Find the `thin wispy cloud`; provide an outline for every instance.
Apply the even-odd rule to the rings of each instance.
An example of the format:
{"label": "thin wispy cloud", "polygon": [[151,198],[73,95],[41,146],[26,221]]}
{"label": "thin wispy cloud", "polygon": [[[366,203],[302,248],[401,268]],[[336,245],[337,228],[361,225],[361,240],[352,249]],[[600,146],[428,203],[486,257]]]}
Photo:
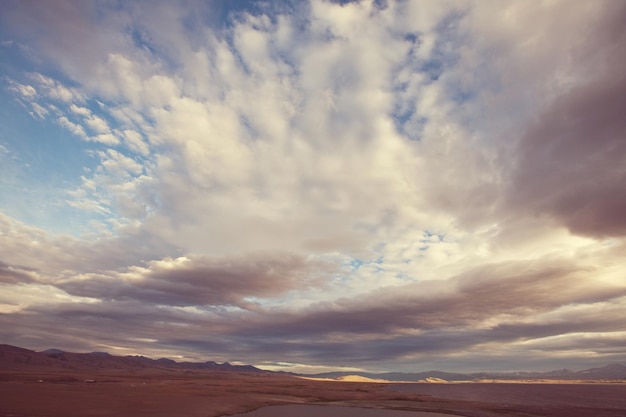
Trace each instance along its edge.
{"label": "thin wispy cloud", "polygon": [[626,303],[624,268],[626,146],[624,57],[626,53],[625,6],[612,0],[583,3],[368,1],[213,2],[113,3],[65,1],[43,4],[14,0],[2,3],[0,38],[3,126],[0,132],[0,340],[25,347],[120,351],[150,355],[238,361],[297,369],[332,366],[376,370],[443,368],[450,370],[578,367],[626,360],[621,344]]}

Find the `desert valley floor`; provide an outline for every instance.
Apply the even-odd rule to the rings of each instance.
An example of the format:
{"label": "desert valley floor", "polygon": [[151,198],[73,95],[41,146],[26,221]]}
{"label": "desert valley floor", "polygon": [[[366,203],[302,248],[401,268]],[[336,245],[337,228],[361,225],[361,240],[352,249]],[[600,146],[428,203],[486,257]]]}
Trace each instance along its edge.
{"label": "desert valley floor", "polygon": [[[623,417],[626,413],[626,384],[392,384],[353,382],[313,381],[287,375],[263,373],[196,371],[158,371],[152,370],[89,372],[75,372],[64,370],[33,370],[26,371],[0,371],[0,417],[84,417],[88,416],[179,417],[215,417],[247,412],[266,406],[308,404],[416,411],[470,417]],[[292,417],[287,408],[281,415],[274,408],[273,416]],[[414,413],[406,417],[428,416],[430,414]],[[384,412],[373,414],[367,416],[385,416]],[[568,396],[576,397],[576,401],[567,400]]]}
{"label": "desert valley floor", "polygon": [[[321,415],[327,417],[440,417],[455,416],[478,417],[626,417],[626,377],[614,378],[612,384],[607,380],[584,384],[579,381],[554,381],[480,383],[474,382],[452,383],[393,383],[359,379],[347,380],[322,380],[266,371],[246,365],[219,364],[211,361],[201,363],[177,362],[167,359],[156,360],[140,356],[114,356],[103,352],[81,353],[64,352],[55,349],[39,352],[8,345],[0,345],[0,417],[216,417],[246,413],[243,417],[304,417]],[[624,366],[617,365],[600,369],[621,374]]]}

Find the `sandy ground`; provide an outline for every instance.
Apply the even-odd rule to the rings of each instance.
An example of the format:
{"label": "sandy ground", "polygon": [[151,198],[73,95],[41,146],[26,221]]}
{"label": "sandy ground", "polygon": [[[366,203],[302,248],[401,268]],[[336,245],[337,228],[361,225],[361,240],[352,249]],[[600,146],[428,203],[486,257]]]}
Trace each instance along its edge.
{"label": "sandy ground", "polygon": [[553,408],[529,404],[525,406],[437,398],[412,392],[393,392],[384,383],[312,381],[289,376],[248,373],[222,373],[195,371],[155,371],[84,373],[59,372],[16,372],[0,370],[0,417],[87,417],[91,416],[142,417],[214,417],[240,413],[268,405],[293,404],[316,404],[436,412],[468,417],[540,417],[624,417],[624,410],[593,410],[563,407]]}
{"label": "sandy ground", "polygon": [[235,417],[315,417],[323,416],[328,417],[457,417],[453,415],[420,411],[394,410],[384,409],[386,410],[351,407],[347,407],[323,405],[297,404],[299,405],[281,405],[264,407],[245,413],[236,415]]}

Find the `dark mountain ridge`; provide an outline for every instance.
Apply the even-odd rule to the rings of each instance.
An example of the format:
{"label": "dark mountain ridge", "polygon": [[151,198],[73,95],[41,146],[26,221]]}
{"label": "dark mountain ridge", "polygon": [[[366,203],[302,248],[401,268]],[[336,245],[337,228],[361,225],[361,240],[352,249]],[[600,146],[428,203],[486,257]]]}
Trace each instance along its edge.
{"label": "dark mountain ridge", "polygon": [[12,370],[25,369],[29,367],[51,368],[71,370],[94,370],[98,369],[117,370],[132,370],[151,369],[174,370],[209,370],[213,371],[271,373],[249,365],[233,365],[227,362],[221,364],[213,361],[199,362],[177,362],[168,358],[154,359],[143,356],[115,356],[105,352],[78,353],[68,352],[57,349],[50,349],[39,352],[9,345],[0,345],[0,370]]}
{"label": "dark mountain ridge", "polygon": [[[143,356],[117,356],[104,352],[79,353],[67,352],[57,349],[49,349],[39,352],[0,343],[0,370],[52,369],[81,371],[108,370],[133,371],[138,370],[191,371],[241,372],[273,374],[277,372],[262,370],[251,365],[233,365],[227,362],[219,363],[213,361],[199,362],[178,362],[167,358],[153,359]],[[465,382],[485,380],[503,381],[510,380],[560,380],[583,381],[626,381],[626,366],[619,364],[611,364],[607,366],[576,371],[565,369],[543,372],[512,372],[498,373],[492,372],[466,373],[456,373],[437,371],[430,371],[413,373],[393,372],[379,373],[357,372],[333,372],[313,374],[294,374],[307,377],[337,379],[354,375],[372,379],[414,382],[461,381]]]}

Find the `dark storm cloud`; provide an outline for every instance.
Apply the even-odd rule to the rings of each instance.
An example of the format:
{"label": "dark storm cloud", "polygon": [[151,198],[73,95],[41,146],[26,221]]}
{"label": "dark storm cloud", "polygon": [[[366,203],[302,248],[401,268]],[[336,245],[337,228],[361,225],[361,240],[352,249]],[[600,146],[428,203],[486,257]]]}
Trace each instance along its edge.
{"label": "dark storm cloud", "polygon": [[[486,266],[448,281],[423,283],[377,292],[361,299],[346,299],[335,304],[319,305],[308,311],[268,311],[261,315],[223,316],[224,324],[219,332],[221,343],[230,344],[232,353],[247,357],[252,356],[268,358],[275,357],[296,361],[300,358],[314,358],[319,363],[365,363],[372,360],[391,360],[417,354],[433,354],[442,355],[461,350],[466,350],[483,343],[507,343],[576,332],[614,331],[620,328],[624,317],[619,303],[604,306],[601,314],[592,307],[597,303],[626,296],[626,289],[620,286],[596,288],[594,284],[593,271],[589,269],[548,266],[558,264],[552,259],[547,265],[514,263]],[[573,313],[558,315],[549,322],[535,322],[537,316],[553,312],[566,305],[592,306],[584,311],[585,318]],[[196,348],[207,343],[215,349],[216,340],[201,337],[182,339],[168,339],[166,343],[172,346]],[[499,315],[509,316],[507,324],[485,325],[481,323]]]}
{"label": "dark storm cloud", "polygon": [[[488,265],[446,281],[424,282],[376,292],[361,298],[345,299],[335,304],[320,304],[305,311],[281,309],[246,311],[208,306],[200,311],[153,305],[142,299],[121,301],[108,300],[92,303],[70,303],[32,307],[24,312],[0,316],[3,340],[25,343],[20,329],[27,329],[45,343],[42,347],[58,342],[79,344],[85,350],[98,348],[87,341],[116,346],[134,346],[140,351],[149,353],[155,344],[141,340],[152,340],[162,348],[181,352],[205,352],[207,360],[219,356],[219,360],[270,360],[277,357],[287,361],[342,365],[347,363],[365,365],[372,361],[392,361],[417,355],[434,355],[438,357],[472,349],[482,344],[506,344],[580,332],[613,332],[624,328],[623,302],[626,292],[623,286],[597,288],[593,284],[593,271],[587,267],[567,268],[552,260],[543,264],[525,265],[517,262]],[[620,340],[598,338],[597,345],[608,352],[619,349]],[[508,316],[504,321],[489,325],[482,322],[498,315]],[[566,312],[559,311],[566,305],[578,307]],[[553,350],[558,348],[548,344],[545,349]]]}
{"label": "dark storm cloud", "polygon": [[534,339],[574,333],[590,333],[594,334],[617,331],[626,331],[626,313],[621,303],[614,303],[608,302],[594,307],[592,303],[588,308],[581,310],[574,310],[567,314],[558,315],[552,319],[545,318],[540,321],[505,323],[499,324],[492,329],[491,336],[495,340]]}
{"label": "dark storm cloud", "polygon": [[[605,307],[604,316],[590,309],[583,318],[573,315],[566,315],[549,323],[535,323],[536,316],[549,313],[567,305],[593,305],[604,300],[612,300],[626,295],[626,289],[620,286],[597,288],[594,284],[593,273],[590,269],[558,267],[537,264],[529,266],[519,263],[486,266],[445,282],[422,283],[374,293],[361,299],[347,299],[332,305],[322,305],[305,312],[268,312],[262,316],[247,316],[246,320],[231,322],[232,328],[221,336],[231,341],[234,351],[244,356],[254,354],[267,358],[279,356],[288,360],[296,360],[300,357],[315,358],[318,363],[365,363],[372,360],[390,360],[417,354],[431,354],[444,355],[450,352],[470,349],[482,343],[507,343],[576,332],[616,331],[623,319],[619,304],[612,308]],[[489,326],[481,323],[499,315],[507,315],[512,323]],[[179,341],[183,346],[190,341]]]}
{"label": "dark storm cloud", "polygon": [[588,43],[577,58],[581,63],[583,59],[598,60],[597,69],[589,82],[574,88],[557,98],[523,137],[516,152],[517,163],[510,192],[513,212],[518,212],[517,207],[523,207],[530,213],[548,215],[567,227],[574,233],[592,236],[624,236],[626,232],[626,119],[623,112],[626,107],[626,74],[623,70],[626,65],[626,7],[621,2],[614,12],[595,33],[591,33]]}
{"label": "dark storm cloud", "polygon": [[333,265],[325,263],[313,261],[301,256],[286,254],[270,255],[258,254],[228,258],[195,257],[181,262],[173,261],[151,262],[149,268],[127,274],[109,275],[94,275],[61,283],[58,287],[73,295],[92,297],[100,299],[117,300],[133,299],[152,303],[168,305],[234,305],[247,308],[254,306],[245,300],[246,297],[269,297],[278,295],[289,290],[319,284],[332,273]]}
{"label": "dark storm cloud", "polygon": [[249,327],[240,327],[243,334],[262,336],[303,337],[318,334],[391,334],[406,329],[428,331],[433,329],[471,326],[498,314],[510,314],[522,317],[573,303],[590,303],[615,298],[626,295],[626,288],[615,285],[598,287],[593,277],[593,270],[569,265],[546,259],[544,264],[538,263],[511,262],[484,266],[449,280],[424,282],[378,291],[361,298],[344,299],[328,305],[319,306],[311,310],[260,318],[261,323],[251,321]]}
{"label": "dark storm cloud", "polygon": [[[504,346],[514,342],[533,340],[588,331],[595,342],[586,347],[590,349],[600,348],[607,352],[620,352],[621,344],[620,339],[603,337],[600,333],[624,329],[624,307],[605,305],[596,313],[585,311],[585,317],[577,316],[568,317],[549,323],[538,322],[505,324],[487,328],[455,327],[431,329],[414,334],[404,334],[405,329],[378,333],[365,339],[345,331],[341,337],[330,334],[321,335],[285,334],[275,337],[268,331],[263,338],[261,335],[250,335],[235,331],[220,335],[220,341],[192,339],[168,340],[164,343],[174,347],[213,349],[222,344],[230,346],[233,355],[273,358],[278,355],[284,360],[314,359],[318,363],[341,365],[347,363],[366,365],[375,361],[396,360],[417,355],[432,355],[443,356],[461,351],[466,351],[482,344],[500,344]],[[547,350],[568,349],[567,337],[562,342],[541,342],[537,346]],[[585,348],[584,341],[588,336],[571,337],[576,341],[569,348]],[[519,315],[516,319],[526,319]],[[303,320],[301,326],[307,327]],[[327,330],[332,331],[331,325]],[[265,330],[261,325],[260,330]]]}
{"label": "dark storm cloud", "polygon": [[330,364],[341,366],[347,363],[362,365],[376,361],[397,359],[407,355],[424,354],[444,354],[457,350],[467,348],[477,343],[487,341],[489,336],[488,332],[470,331],[466,330],[452,333],[440,332],[427,333],[417,336],[395,336],[366,340],[349,340],[335,341],[324,338],[314,338],[302,340],[284,340],[241,337],[237,335],[228,335],[217,340],[213,339],[170,339],[161,341],[166,345],[184,349],[203,349],[207,351],[214,349],[228,349],[233,357],[255,357],[267,360],[278,357],[282,360],[289,361],[297,361],[305,359],[313,363]]}

